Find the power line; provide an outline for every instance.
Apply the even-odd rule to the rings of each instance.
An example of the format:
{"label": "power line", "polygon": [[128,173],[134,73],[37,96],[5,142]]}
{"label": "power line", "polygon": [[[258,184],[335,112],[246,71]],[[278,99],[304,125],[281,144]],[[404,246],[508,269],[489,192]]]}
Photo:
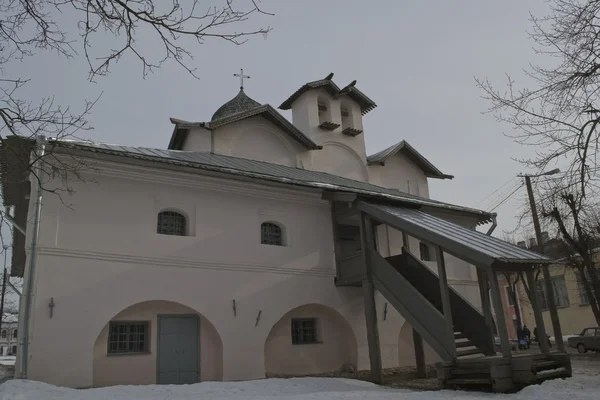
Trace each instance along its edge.
{"label": "power line", "polygon": [[516,188],[523,184],[521,183],[523,182],[517,181],[511,185],[507,188],[499,193],[493,198],[489,201],[480,207],[483,209],[488,209],[490,208],[502,199],[504,198],[511,192]]}
{"label": "power line", "polygon": [[523,183],[522,183],[516,187],[510,194],[503,199],[500,203],[496,204],[496,206],[490,210],[488,211],[492,212],[493,211],[501,205],[512,197],[523,185]]}
{"label": "power line", "polygon": [[502,185],[487,196],[474,205],[474,207],[476,207],[481,204],[486,200],[495,194],[506,186],[515,179],[518,177],[514,176],[512,178],[503,184]]}

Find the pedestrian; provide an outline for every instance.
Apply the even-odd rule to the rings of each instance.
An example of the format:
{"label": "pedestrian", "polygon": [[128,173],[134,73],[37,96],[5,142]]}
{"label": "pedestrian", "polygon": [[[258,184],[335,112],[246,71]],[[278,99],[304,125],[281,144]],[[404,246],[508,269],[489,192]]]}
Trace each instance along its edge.
{"label": "pedestrian", "polygon": [[528,329],[525,324],[523,327],[522,334],[524,339],[526,343],[526,348],[528,349],[530,348],[531,340],[531,333],[529,329]]}

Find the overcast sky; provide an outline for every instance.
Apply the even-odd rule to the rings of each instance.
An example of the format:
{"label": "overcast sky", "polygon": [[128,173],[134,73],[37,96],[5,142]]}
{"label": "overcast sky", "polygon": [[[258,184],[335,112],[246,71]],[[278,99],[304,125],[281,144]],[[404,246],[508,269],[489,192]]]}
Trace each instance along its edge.
{"label": "overcast sky", "polygon": [[[284,0],[263,0],[260,6],[276,15],[250,20],[249,28],[270,25],[273,29],[266,38],[257,35],[241,47],[221,41],[213,41],[191,47],[200,79],[195,79],[172,62],[143,80],[140,65],[130,57],[113,66],[111,74],[95,83],[86,82],[87,64],[80,58],[66,60],[44,52],[16,66],[21,75],[33,79],[26,93],[33,100],[46,96],[56,96],[56,101],[79,109],[84,98],[92,99],[104,92],[89,119],[96,129],[85,136],[96,141],[148,147],[166,148],[172,132],[169,117],[205,122],[220,105],[237,94],[239,81],[231,75],[241,68],[252,78],[245,84],[247,94],[259,102],[277,106],[305,82],[323,78],[330,72],[335,72],[334,81],[341,87],[356,78],[358,87],[377,103],[378,107],[364,117],[364,135],[369,155],[404,138],[445,173],[456,176],[452,181],[431,181],[431,197],[466,206],[484,205],[512,186],[507,186],[486,202],[479,202],[524,169],[510,158],[531,156],[533,149],[520,147],[502,134],[511,128],[499,125],[491,115],[482,115],[489,105],[475,84],[474,77],[488,78],[502,88],[506,73],[517,79],[517,83],[528,84],[521,70],[536,59],[527,32],[531,27],[529,11],[540,16],[547,11],[543,0],[509,0],[497,1],[465,0],[444,1]],[[499,214],[498,236],[514,227],[516,210],[524,199],[525,191],[522,187],[512,199],[496,210]]]}

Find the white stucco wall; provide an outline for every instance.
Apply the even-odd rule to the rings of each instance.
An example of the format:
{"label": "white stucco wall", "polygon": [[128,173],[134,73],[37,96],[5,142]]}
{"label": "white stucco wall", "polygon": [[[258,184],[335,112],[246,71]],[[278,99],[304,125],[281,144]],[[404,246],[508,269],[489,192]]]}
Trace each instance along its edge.
{"label": "white stucco wall", "polygon": [[182,150],[188,151],[203,152],[210,152],[212,148],[211,137],[211,131],[200,127],[193,127],[195,128],[190,128],[182,147]]}
{"label": "white stucco wall", "polygon": [[[305,168],[334,174],[362,181],[369,181],[366,165],[366,154],[364,133],[354,137],[342,134],[342,119],[341,110],[342,106],[350,111],[350,118],[354,128],[362,130],[363,126],[360,108],[354,101],[347,97],[335,99],[322,89],[318,89],[305,92],[292,105],[293,124],[316,143],[323,146],[323,150],[311,151],[309,159],[306,163]],[[333,131],[324,130],[319,128],[318,101],[323,102],[328,108],[327,113],[331,122],[341,125]]]}
{"label": "white stucco wall", "polygon": [[[59,385],[82,387],[93,385],[95,375],[101,383],[106,373],[95,374],[93,365],[106,369],[114,362],[125,368],[126,362],[102,359],[102,336],[108,322],[141,303],[151,301],[173,302],[197,313],[213,327],[222,342],[222,379],[227,380],[257,379],[265,377],[265,344],[270,333],[288,312],[308,304],[321,305],[332,310],[349,324],[356,341],[356,360],[358,369],[367,369],[369,365],[362,293],[361,288],[336,288],[333,281],[335,273],[329,204],[320,195],[280,187],[276,188],[148,167],[98,162],[88,182],[73,182],[74,194],[62,196],[67,208],[57,196],[46,195],[43,206],[31,342],[30,378]],[[383,311],[386,300],[377,293],[378,320],[384,368],[408,364],[414,356],[402,349],[405,339],[399,338],[405,319],[390,306],[384,321]],[[180,212],[187,216],[189,237],[156,235],[156,215],[166,209]],[[461,277],[464,266],[448,260],[448,272],[452,285],[476,305],[477,286]],[[284,226],[286,247],[260,245],[260,223],[272,220]],[[221,131],[222,146],[251,138],[260,138],[261,132],[251,131],[264,123],[258,120],[240,130]],[[401,249],[401,233],[390,229],[388,243],[393,255]],[[285,161],[287,145],[273,152]],[[55,303],[53,318],[48,311],[50,297]],[[418,253],[418,240],[412,239],[411,248]],[[235,298],[238,315],[233,315],[232,302]],[[53,346],[47,346],[47,337],[53,337]],[[273,144],[283,140],[274,134]],[[70,334],[76,326],[78,335]],[[146,376],[135,379],[147,382]]]}
{"label": "white stucco wall", "polygon": [[295,167],[297,163],[297,154],[304,151],[299,144],[286,133],[272,123],[261,116],[257,116],[214,129],[214,153],[267,162]]}
{"label": "white stucco wall", "polygon": [[368,166],[369,175],[372,183],[390,188],[397,189],[403,192],[412,194],[427,198],[429,198],[429,190],[427,178],[421,169],[404,155],[400,152],[386,159],[384,166],[378,165],[372,165]]}
{"label": "white stucco wall", "polygon": [[[256,379],[265,377],[264,344],[273,327],[289,311],[307,304],[321,304],[334,310],[351,325],[356,340],[358,369],[368,368],[368,350],[361,288],[336,288],[333,281],[335,274],[329,205],[317,195],[277,188],[263,187],[180,173],[163,172],[145,167],[121,167],[117,170],[101,162],[94,165],[99,173],[92,182],[74,184],[74,194],[63,199],[71,208],[65,207],[57,197],[48,195],[44,200],[30,350],[31,357],[29,378],[59,385],[85,387],[94,384],[94,361],[99,359],[97,337],[102,336],[108,322],[124,310],[143,302],[158,300],[177,303],[198,313],[215,328],[223,344],[222,376],[224,380]],[[388,307],[387,320],[379,322],[384,367],[398,366],[398,336],[404,320],[392,307]],[[156,235],[156,214],[163,209],[177,210],[188,216],[190,237]],[[288,247],[260,245],[260,223],[266,220],[277,221],[285,227]],[[378,314],[382,313],[385,300],[377,294]],[[53,317],[49,317],[48,304],[53,297],[55,305]],[[236,299],[237,317],[232,314],[232,299]],[[47,337],[53,337],[52,346],[48,346]],[[258,311],[262,314],[255,327]]]}

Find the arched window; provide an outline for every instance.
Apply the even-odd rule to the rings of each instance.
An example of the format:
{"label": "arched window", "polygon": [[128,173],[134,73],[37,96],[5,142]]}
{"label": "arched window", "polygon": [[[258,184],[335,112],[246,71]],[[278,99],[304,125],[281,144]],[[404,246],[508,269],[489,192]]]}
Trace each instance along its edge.
{"label": "arched window", "polygon": [[186,220],[185,216],[177,212],[171,211],[163,211],[158,214],[157,223],[157,234],[173,235],[182,236],[186,236]]}
{"label": "arched window", "polygon": [[17,338],[17,335],[18,331],[19,330],[15,329],[13,331],[13,338]]}
{"label": "arched window", "polygon": [[279,246],[283,246],[283,236],[281,227],[274,223],[270,222],[265,222],[261,224],[261,244],[274,245]]}
{"label": "arched window", "polygon": [[7,331],[6,329],[2,329],[1,334],[0,333],[1,338],[6,338],[7,336]]}

